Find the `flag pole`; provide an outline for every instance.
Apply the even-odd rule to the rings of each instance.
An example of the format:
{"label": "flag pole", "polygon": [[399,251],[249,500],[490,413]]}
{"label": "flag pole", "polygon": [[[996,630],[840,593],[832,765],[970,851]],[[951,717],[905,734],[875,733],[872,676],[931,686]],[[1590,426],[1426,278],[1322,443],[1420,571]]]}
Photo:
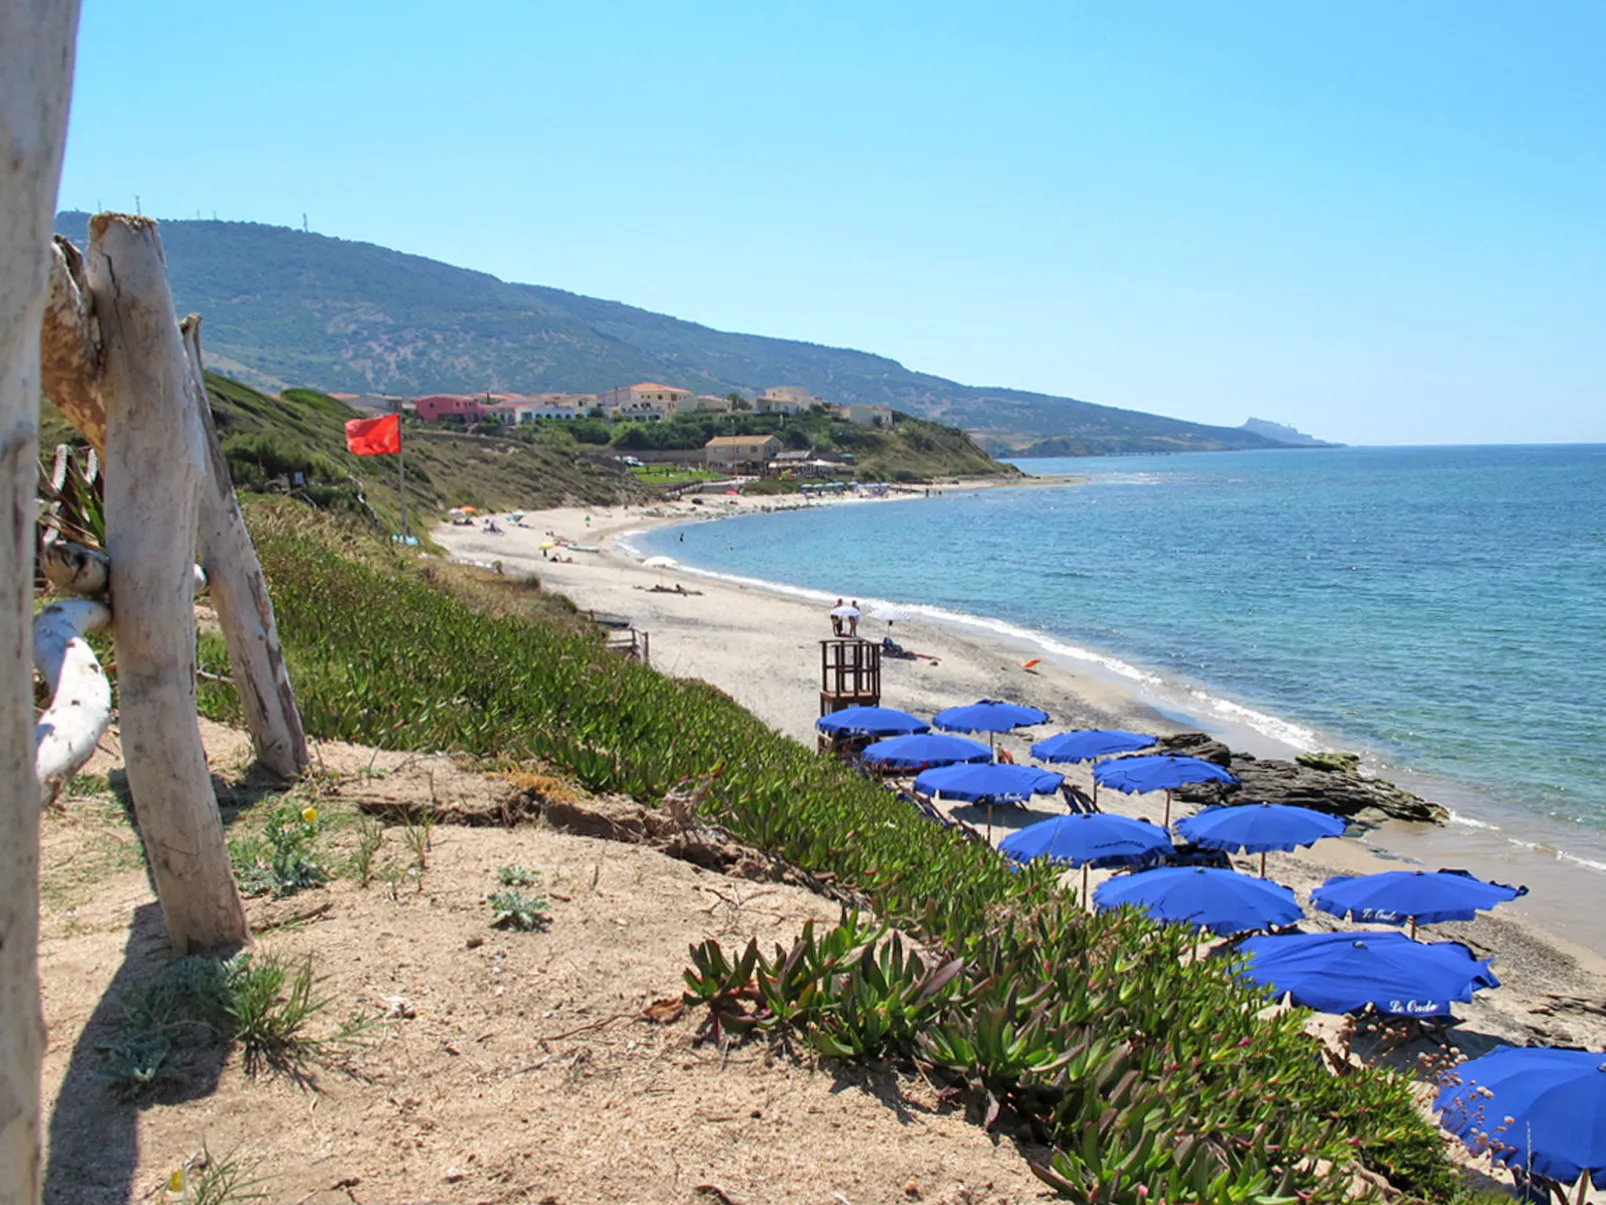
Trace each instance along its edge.
{"label": "flag pole", "polygon": [[398,412],[397,427],[398,485],[400,498],[401,530],[402,544],[406,544],[408,540],[407,512],[405,488],[405,475],[400,417]]}

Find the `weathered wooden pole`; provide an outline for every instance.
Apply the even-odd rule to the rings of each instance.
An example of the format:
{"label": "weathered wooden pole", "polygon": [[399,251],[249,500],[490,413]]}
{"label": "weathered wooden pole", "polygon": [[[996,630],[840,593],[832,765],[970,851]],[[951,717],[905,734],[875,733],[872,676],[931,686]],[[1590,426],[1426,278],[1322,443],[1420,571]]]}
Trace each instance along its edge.
{"label": "weathered wooden pole", "polygon": [[86,277],[102,346],[101,394],[106,413],[105,504],[112,605],[116,628],[119,715],[128,781],[171,944],[177,953],[232,950],[250,939],[243,905],[235,885],[197,721],[195,689],[194,554],[206,447],[191,391],[191,376],[174,310],[156,222],[139,216],[100,214],[92,219]]}
{"label": "weathered wooden pole", "polygon": [[199,541],[201,562],[228,649],[231,672],[259,764],[284,779],[296,777],[309,763],[307,743],[280,644],[271,599],[234,489],[205,388],[200,340],[200,316],[191,314],[180,324],[191,378],[191,399],[204,436],[206,470],[201,484]]}
{"label": "weathered wooden pole", "polygon": [[77,0],[0,0],[0,1205],[36,1205],[40,1192],[40,1081],[43,1041],[37,962],[38,930],[39,789],[35,775],[31,628],[39,376],[39,328],[45,301],[48,257],[66,131],[78,13]]}

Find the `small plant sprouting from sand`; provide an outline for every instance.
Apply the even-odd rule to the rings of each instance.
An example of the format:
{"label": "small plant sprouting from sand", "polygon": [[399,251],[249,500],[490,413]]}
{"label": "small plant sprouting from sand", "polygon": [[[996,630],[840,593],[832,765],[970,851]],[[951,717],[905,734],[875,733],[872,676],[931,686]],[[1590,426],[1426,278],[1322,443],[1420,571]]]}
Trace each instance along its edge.
{"label": "small plant sprouting from sand", "polygon": [[384,825],[375,818],[366,816],[359,819],[357,827],[357,844],[349,860],[349,867],[360,889],[366,889],[370,886],[375,870],[375,856],[384,842]]}
{"label": "small plant sprouting from sand", "polygon": [[504,887],[511,887],[518,888],[535,886],[540,882],[540,873],[529,870],[518,864],[512,864],[498,867],[498,881]]}
{"label": "small plant sprouting from sand", "polygon": [[428,869],[428,861],[432,848],[432,838],[434,823],[433,813],[423,812],[415,819],[409,818],[405,823],[403,832],[405,845],[413,856],[414,870],[419,877]]}
{"label": "small plant sprouting from sand", "polygon": [[221,1157],[214,1156],[204,1144],[202,1151],[173,1172],[165,1185],[161,1205],[176,1205],[179,1201],[187,1205],[244,1205],[248,1202],[265,1201],[269,1195],[260,1188],[267,1180],[254,1175],[255,1168],[241,1159],[237,1151]]}
{"label": "small plant sprouting from sand", "polygon": [[165,1082],[185,1079],[195,1054],[219,1042],[239,1046],[248,1073],[279,1072],[303,1082],[311,1066],[335,1064],[360,1043],[373,1022],[361,1015],[344,1021],[323,1037],[312,1033],[312,1023],[330,1008],[331,1000],[318,992],[311,956],[294,966],[275,955],[246,952],[224,962],[193,955],[175,960],[159,978],[128,993],[121,1022],[113,1038],[102,1046],[103,1060],[95,1075],[134,1095]]}
{"label": "small plant sprouting from sand", "polygon": [[319,832],[318,811],[312,806],[297,807],[294,803],[284,803],[271,813],[260,837],[249,837],[230,842],[229,849],[237,883],[244,895],[272,894],[276,899],[291,895],[298,891],[326,883],[329,877],[316,847]]}

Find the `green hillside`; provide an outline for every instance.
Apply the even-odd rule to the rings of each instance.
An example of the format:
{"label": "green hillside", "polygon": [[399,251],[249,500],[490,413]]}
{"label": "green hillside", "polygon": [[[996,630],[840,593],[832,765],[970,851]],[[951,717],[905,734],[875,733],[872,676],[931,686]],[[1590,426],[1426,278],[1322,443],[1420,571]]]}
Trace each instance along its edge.
{"label": "green hillside", "polygon": [[[852,460],[842,476],[863,481],[914,482],[1015,473],[983,453],[963,431],[901,415],[892,429],[876,430],[830,420],[818,412],[789,416],[741,413],[689,414],[661,423],[616,423],[588,420],[513,428],[429,426],[406,420],[404,440],[410,531],[421,536],[450,506],[471,505],[487,510],[536,509],[564,504],[606,505],[650,500],[656,491],[626,469],[622,457],[637,452],[680,452],[695,459],[711,436],[730,434],[774,433],[786,448]],[[360,516],[393,531],[400,527],[397,465],[394,457],[357,457],[346,451],[343,426],[358,413],[327,394],[293,388],[271,396],[222,375],[207,372],[207,385],[219,434],[237,488],[245,492],[290,493],[323,509]],[[76,439],[71,429],[47,402],[40,436],[43,447]]]}
{"label": "green hillside", "polygon": [[[800,385],[831,401],[873,403],[970,431],[993,451],[1018,450],[1057,436],[1086,454],[1276,447],[1276,442],[1249,430],[1208,426],[1037,393],[961,385],[865,352],[727,332],[620,304],[540,286],[504,283],[494,277],[374,246],[260,224],[207,221],[163,221],[161,231],[177,305],[204,314],[211,366],[268,388],[310,383],[328,391],[422,394],[433,392],[593,392],[641,380],[660,380],[701,393],[753,393],[775,385]],[[88,215],[64,212],[56,228],[82,241]]]}

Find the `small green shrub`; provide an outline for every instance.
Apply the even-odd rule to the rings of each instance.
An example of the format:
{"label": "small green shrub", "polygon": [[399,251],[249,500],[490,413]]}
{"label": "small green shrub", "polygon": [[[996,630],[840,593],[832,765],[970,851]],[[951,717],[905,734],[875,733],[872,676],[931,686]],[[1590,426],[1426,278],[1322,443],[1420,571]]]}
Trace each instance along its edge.
{"label": "small green shrub", "polygon": [[531,887],[537,885],[541,879],[538,872],[528,870],[520,865],[514,864],[498,867],[498,882],[505,887]]}
{"label": "small green shrub", "polygon": [[540,896],[511,889],[489,895],[487,901],[492,909],[492,927],[509,928],[527,931],[545,928],[549,921],[549,910],[546,901]]}
{"label": "small green shrub", "polygon": [[375,818],[365,816],[358,821],[357,844],[347,864],[361,889],[368,889],[374,873],[374,857],[383,843],[384,837],[384,825]]}
{"label": "small green shrub", "polygon": [[214,1156],[204,1144],[201,1154],[189,1161],[176,1173],[180,1186],[175,1190],[170,1182],[167,1192],[177,1196],[188,1205],[244,1205],[248,1202],[268,1200],[268,1194],[260,1188],[267,1180],[253,1176],[254,1168],[242,1161],[236,1151],[222,1157]]}
{"label": "small green shrub", "polygon": [[279,899],[303,889],[325,884],[329,877],[315,848],[319,828],[316,809],[287,803],[279,806],[271,813],[260,838],[245,838],[230,842],[229,849],[237,882],[244,895],[270,894]]}
{"label": "small green shrub", "polygon": [[232,1038],[241,1047],[245,1068],[253,1076],[272,1069],[302,1079],[311,1064],[329,1062],[357,1044],[372,1023],[359,1017],[342,1023],[330,1037],[314,1037],[308,1030],[309,1023],[329,1008],[330,1000],[314,991],[317,984],[310,955],[294,968],[275,955],[240,954],[226,964],[228,984],[225,1012],[231,1022]]}

